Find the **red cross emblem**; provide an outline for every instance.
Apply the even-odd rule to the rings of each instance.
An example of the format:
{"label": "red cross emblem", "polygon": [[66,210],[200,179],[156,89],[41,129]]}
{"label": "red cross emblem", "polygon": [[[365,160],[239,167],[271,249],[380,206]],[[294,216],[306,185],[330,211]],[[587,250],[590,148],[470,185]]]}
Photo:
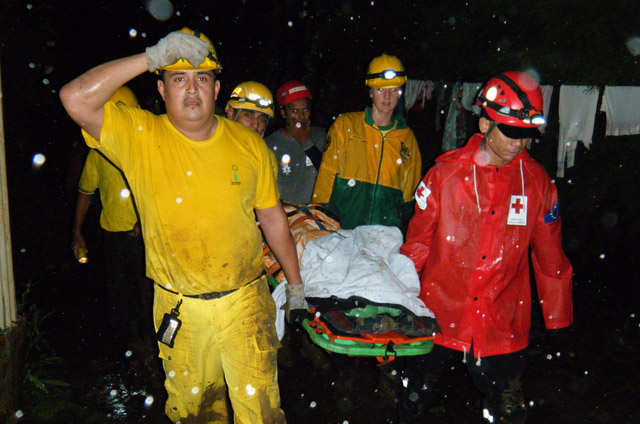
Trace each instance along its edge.
{"label": "red cross emblem", "polygon": [[417,192],[418,197],[423,197],[425,187],[421,185],[418,189]]}
{"label": "red cross emblem", "polygon": [[521,210],[522,208],[523,210],[524,206],[521,202],[521,198],[517,198],[516,202],[511,205],[511,207],[515,209],[516,214],[519,214]]}

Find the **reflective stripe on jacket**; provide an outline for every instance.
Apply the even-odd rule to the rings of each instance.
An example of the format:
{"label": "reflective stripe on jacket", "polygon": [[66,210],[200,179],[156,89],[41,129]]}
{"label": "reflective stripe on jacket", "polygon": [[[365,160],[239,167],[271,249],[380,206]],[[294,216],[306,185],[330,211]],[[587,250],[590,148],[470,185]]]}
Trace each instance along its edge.
{"label": "reflective stripe on jacket", "polygon": [[316,182],[312,199],[313,203],[331,203],[337,210],[340,216],[342,228],[350,229],[360,225],[368,225],[377,224],[402,227],[402,206],[413,200],[413,194],[421,176],[421,159],[419,149],[414,135],[401,116],[394,116],[395,127],[384,136],[374,123],[371,114],[371,108],[367,108],[364,112],[345,113],[339,116],[329,130],[322,161]]}
{"label": "reflective stripe on jacket", "polygon": [[[547,328],[553,329],[569,326],[573,321],[571,292],[572,268],[561,247],[561,226],[555,186],[541,166],[524,151],[505,166],[482,166],[483,159],[480,147],[483,136],[476,133],[464,147],[447,153],[438,158],[416,190],[415,214],[410,222],[405,243],[400,251],[413,260],[421,279],[421,298],[435,314],[442,331],[436,338],[436,343],[453,349],[469,351],[472,342],[475,355],[487,356],[515,352],[527,346],[530,326],[531,298],[529,276],[529,246],[541,306]],[[526,225],[510,225],[509,210],[526,213]],[[521,207],[526,200],[526,208]]]}

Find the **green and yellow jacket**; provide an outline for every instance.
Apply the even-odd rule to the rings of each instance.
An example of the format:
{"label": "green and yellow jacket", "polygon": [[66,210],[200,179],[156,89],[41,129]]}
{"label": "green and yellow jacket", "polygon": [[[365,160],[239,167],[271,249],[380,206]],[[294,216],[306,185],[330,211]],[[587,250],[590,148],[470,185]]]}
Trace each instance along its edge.
{"label": "green and yellow jacket", "polygon": [[329,203],[339,214],[342,228],[349,229],[357,226],[379,224],[403,228],[403,216],[406,210],[410,215],[414,191],[421,179],[421,157],[414,134],[401,116],[394,115],[392,129],[385,133],[374,123],[370,107],[363,112],[344,113],[338,117],[329,130],[321,164],[314,189],[312,200],[315,203]]}

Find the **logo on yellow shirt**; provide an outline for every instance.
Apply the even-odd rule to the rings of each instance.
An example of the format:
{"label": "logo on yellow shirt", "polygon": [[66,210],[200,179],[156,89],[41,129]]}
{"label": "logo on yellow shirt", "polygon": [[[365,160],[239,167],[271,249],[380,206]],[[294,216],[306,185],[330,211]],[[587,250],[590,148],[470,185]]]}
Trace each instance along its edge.
{"label": "logo on yellow shirt", "polygon": [[242,183],[238,180],[238,176],[237,174],[238,170],[238,166],[236,165],[232,165],[233,177],[231,181],[230,180],[231,185],[239,185]]}
{"label": "logo on yellow shirt", "polygon": [[411,156],[411,152],[409,148],[402,142],[401,143],[400,153],[402,161],[404,162],[408,161]]}

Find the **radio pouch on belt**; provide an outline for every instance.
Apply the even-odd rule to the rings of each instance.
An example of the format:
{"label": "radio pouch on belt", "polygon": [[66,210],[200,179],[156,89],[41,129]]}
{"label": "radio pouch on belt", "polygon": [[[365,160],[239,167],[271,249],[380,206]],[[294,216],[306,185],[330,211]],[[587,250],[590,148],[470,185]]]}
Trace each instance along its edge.
{"label": "radio pouch on belt", "polygon": [[156,335],[156,340],[173,348],[176,335],[181,326],[182,323],[180,319],[178,319],[179,313],[179,308],[183,300],[181,298],[175,308],[170,311],[170,313],[165,313],[163,320],[160,326]]}

